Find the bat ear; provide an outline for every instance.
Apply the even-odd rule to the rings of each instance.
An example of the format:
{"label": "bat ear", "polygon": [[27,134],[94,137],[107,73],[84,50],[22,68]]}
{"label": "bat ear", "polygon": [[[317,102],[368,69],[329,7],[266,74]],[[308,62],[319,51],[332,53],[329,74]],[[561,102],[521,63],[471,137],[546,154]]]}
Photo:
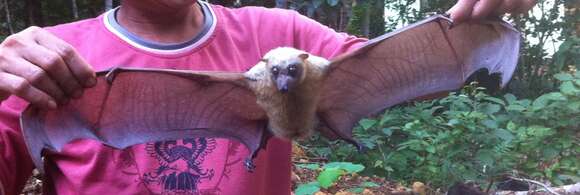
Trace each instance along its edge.
{"label": "bat ear", "polygon": [[301,54],[298,56],[298,57],[302,59],[302,60],[306,60],[309,56],[309,54],[305,53]]}

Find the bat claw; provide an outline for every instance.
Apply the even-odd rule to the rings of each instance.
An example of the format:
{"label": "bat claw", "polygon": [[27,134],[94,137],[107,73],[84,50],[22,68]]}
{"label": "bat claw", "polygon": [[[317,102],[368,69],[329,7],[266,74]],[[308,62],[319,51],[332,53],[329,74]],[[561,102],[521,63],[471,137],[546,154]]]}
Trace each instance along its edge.
{"label": "bat claw", "polygon": [[361,143],[353,139],[343,139],[353,145],[357,150],[360,153],[367,153],[365,152],[369,150],[369,148],[365,146]]}
{"label": "bat claw", "polygon": [[249,159],[246,159],[244,164],[248,172],[252,172],[254,171],[256,167],[251,158],[247,158]]}
{"label": "bat claw", "polygon": [[117,74],[120,70],[118,67],[115,67],[111,69],[105,76],[105,80],[106,80],[108,84],[112,84],[112,83],[114,80]]}

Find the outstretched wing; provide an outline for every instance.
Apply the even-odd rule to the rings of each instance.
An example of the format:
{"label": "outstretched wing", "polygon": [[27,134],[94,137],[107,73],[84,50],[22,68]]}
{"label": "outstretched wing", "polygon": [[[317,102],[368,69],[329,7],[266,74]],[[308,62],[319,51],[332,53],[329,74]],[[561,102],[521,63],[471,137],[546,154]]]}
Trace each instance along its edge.
{"label": "outstretched wing", "polygon": [[261,148],[263,134],[266,130],[266,117],[263,111],[256,103],[256,98],[251,90],[245,87],[244,76],[240,73],[209,73],[148,69],[117,69],[97,73],[97,85],[84,91],[84,95],[55,110],[43,110],[33,106],[28,107],[21,116],[22,129],[30,154],[37,168],[42,171],[41,151],[45,148],[59,152],[65,144],[76,139],[93,139],[113,147],[121,149],[139,143],[173,140],[196,137],[221,137],[235,139],[246,145],[253,155]]}
{"label": "outstretched wing", "polygon": [[481,69],[487,69],[491,73],[501,73],[501,84],[505,85],[512,75],[516,67],[519,49],[519,33],[508,24],[501,21],[489,21],[478,23],[466,23],[451,28],[451,19],[438,15],[397,31],[390,33],[369,41],[365,46],[349,54],[337,58],[332,61],[324,86],[318,111],[322,122],[336,134],[340,137],[355,144],[352,135],[352,127],[362,118],[381,111],[391,106],[426,95],[460,88],[471,74]]}

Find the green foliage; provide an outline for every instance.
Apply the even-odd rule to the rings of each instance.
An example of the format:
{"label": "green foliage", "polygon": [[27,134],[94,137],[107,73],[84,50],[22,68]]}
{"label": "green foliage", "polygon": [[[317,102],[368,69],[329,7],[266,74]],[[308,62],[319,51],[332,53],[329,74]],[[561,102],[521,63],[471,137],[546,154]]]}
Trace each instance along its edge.
{"label": "green foliage", "polygon": [[349,34],[372,38],[379,36],[385,33],[386,27],[385,18],[383,17],[384,13],[384,0],[367,0],[365,1],[361,1],[352,7],[352,15],[349,20],[347,25],[346,30]]}
{"label": "green foliage", "polygon": [[[471,84],[458,93],[454,93],[442,99],[417,103],[411,106],[394,108],[375,118],[361,120],[354,132],[358,140],[371,149],[362,156],[352,146],[334,141],[313,147],[313,154],[329,158],[334,161],[348,161],[362,164],[367,167],[364,173],[388,177],[403,182],[422,181],[434,187],[446,187],[457,181],[471,180],[484,184],[503,174],[524,173],[529,177],[540,179],[548,179],[557,185],[579,181],[580,169],[580,138],[578,133],[580,128],[580,73],[573,75],[561,72],[554,77],[560,81],[559,91],[544,94],[535,99],[518,99],[510,93],[498,98],[484,94],[483,89]],[[325,146],[331,149],[324,151]]]}
{"label": "green foliage", "polygon": [[319,191],[320,190],[320,186],[318,182],[312,182],[305,184],[301,184],[295,189],[294,193],[297,195],[311,195]]}
{"label": "green foliage", "polygon": [[[508,91],[520,97],[534,98],[555,89],[557,80],[552,79],[553,75],[559,72],[571,70],[574,66],[578,67],[579,45],[578,38],[575,38],[571,31],[567,31],[565,27],[572,26],[575,21],[571,18],[565,16],[561,11],[565,2],[561,0],[553,1],[539,1],[536,7],[539,8],[522,17],[513,17],[510,19],[515,25],[518,30],[522,32],[523,36],[522,51],[519,59],[518,66],[513,79],[508,86]],[[551,49],[555,42],[560,42],[564,41],[559,48]]]}
{"label": "green foliage", "polygon": [[[362,171],[366,168],[363,165],[350,163],[351,162],[330,162],[332,163],[325,164],[317,177],[316,181],[298,185],[295,190],[295,194],[306,194],[310,195],[320,190],[320,188],[328,188],[335,185],[335,184],[339,179],[342,176],[349,174],[354,174]],[[299,168],[314,169],[318,169],[319,165],[313,166],[313,164],[297,164],[296,166]],[[377,183],[369,182],[361,183],[361,187],[373,187],[378,187]],[[359,191],[358,189],[351,189],[351,191]],[[361,192],[363,188],[360,188]]]}

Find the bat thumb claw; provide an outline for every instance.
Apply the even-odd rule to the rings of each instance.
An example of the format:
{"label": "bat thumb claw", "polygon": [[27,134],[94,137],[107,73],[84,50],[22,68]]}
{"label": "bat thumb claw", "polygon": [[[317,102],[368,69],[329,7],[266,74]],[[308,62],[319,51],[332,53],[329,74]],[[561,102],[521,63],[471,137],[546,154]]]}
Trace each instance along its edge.
{"label": "bat thumb claw", "polygon": [[251,158],[247,158],[249,159],[246,159],[244,164],[248,172],[252,173],[254,171],[256,167],[252,159]]}

